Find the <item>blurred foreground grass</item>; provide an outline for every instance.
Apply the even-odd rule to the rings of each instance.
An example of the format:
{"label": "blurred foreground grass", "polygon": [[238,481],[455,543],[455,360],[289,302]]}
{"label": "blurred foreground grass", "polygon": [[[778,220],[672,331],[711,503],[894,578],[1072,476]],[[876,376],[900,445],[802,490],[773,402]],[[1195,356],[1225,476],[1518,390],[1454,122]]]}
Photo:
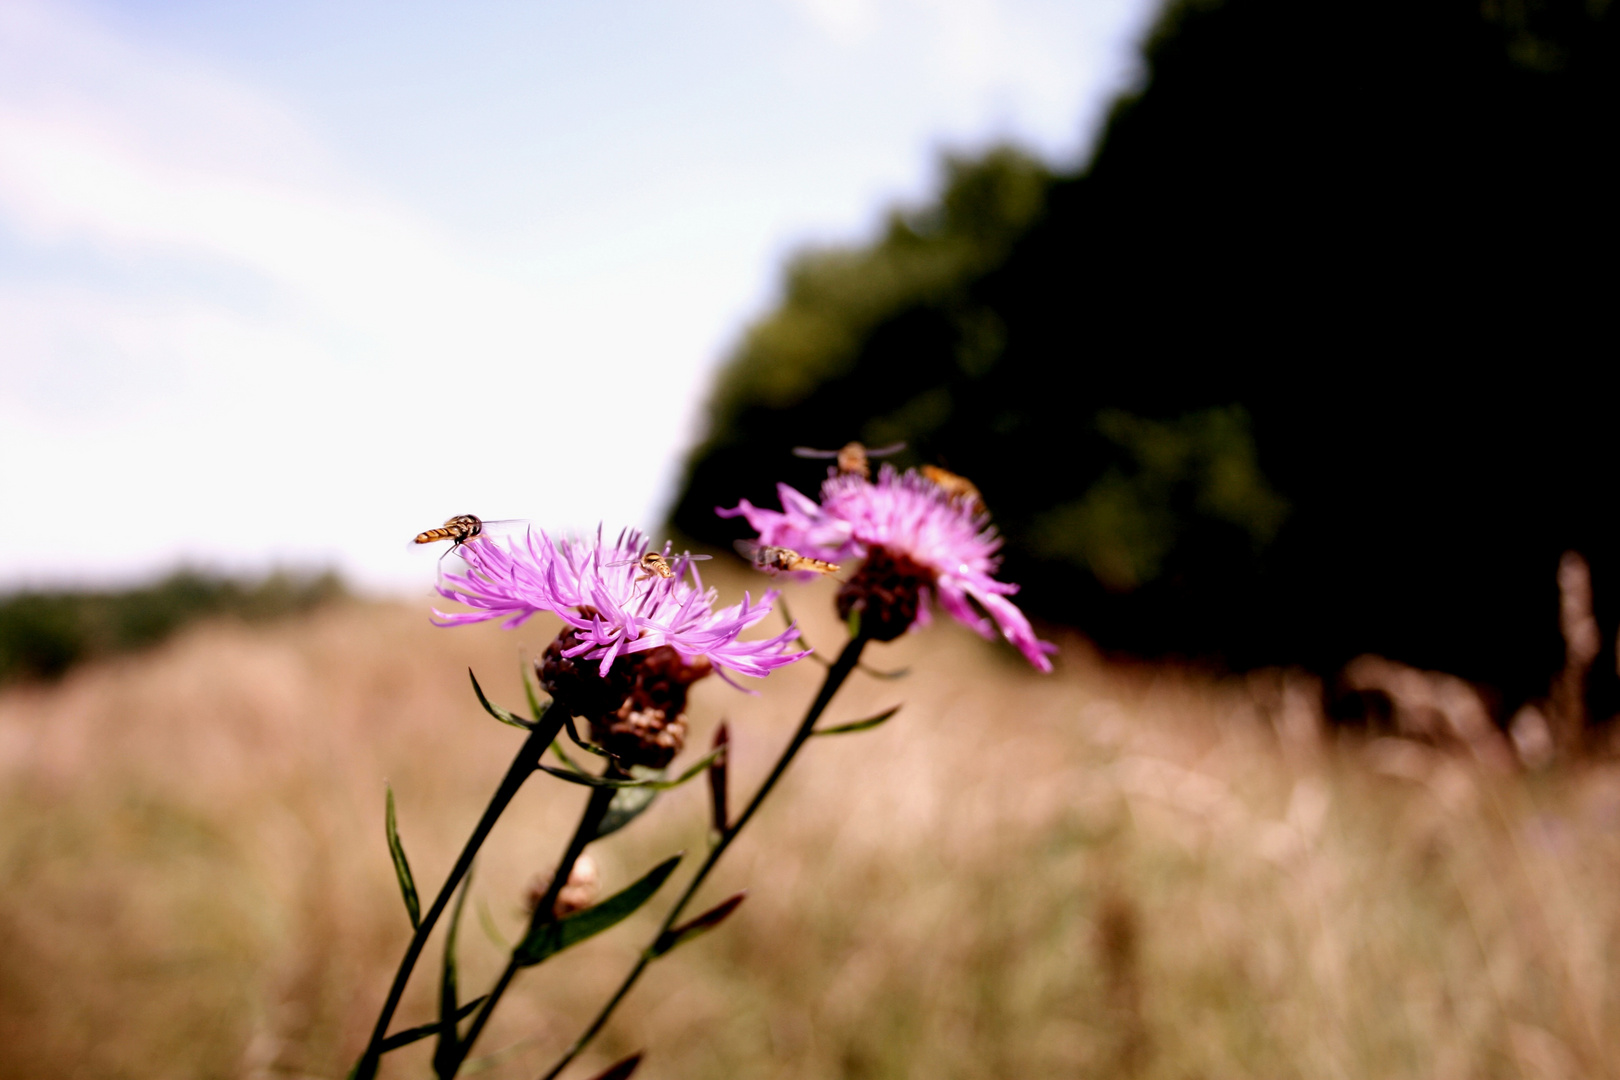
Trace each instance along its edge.
{"label": "blurred foreground grass", "polygon": [[[1173,670],[1107,668],[1071,640],[1049,679],[950,627],[874,650],[879,665],[913,667],[905,681],[855,680],[829,720],[852,719],[902,699],[906,710],[877,732],[815,742],[710,886],[714,899],[746,886],[751,898],[724,928],[654,967],[577,1076],[636,1048],[650,1051],[645,1077],[1576,1077],[1616,1073],[1620,1004],[1612,974],[1620,941],[1620,772],[1604,767],[1530,778],[1496,775],[1417,745],[1324,738],[1302,679],[1219,681]],[[84,666],[53,687],[15,687],[0,694],[0,1077],[341,1077],[359,1050],[408,931],[382,839],[383,778],[398,792],[401,831],[421,883],[434,888],[520,737],[478,711],[465,677],[469,664],[499,701],[518,703],[517,653],[540,651],[555,628],[434,630],[420,607],[345,604],[271,626],[194,626],[156,651]],[[522,978],[483,1042],[494,1077],[537,1076],[615,984],[651,925],[642,917]],[[526,881],[551,862],[584,792],[537,776],[497,830],[477,871],[474,894],[500,932],[515,933]],[[808,662],[772,678],[758,699],[709,680],[693,698],[694,747],[724,714],[733,721],[735,800],[763,771],[820,677]],[[609,891],[674,849],[699,850],[707,817],[696,783],[596,851]],[[470,916],[462,938],[465,987],[488,981],[501,958]],[[823,597],[801,588],[794,604],[823,648],[836,645]],[[390,1056],[385,1075],[427,1076],[427,1043]],[[398,1022],[428,1019],[432,967],[422,970]]]}

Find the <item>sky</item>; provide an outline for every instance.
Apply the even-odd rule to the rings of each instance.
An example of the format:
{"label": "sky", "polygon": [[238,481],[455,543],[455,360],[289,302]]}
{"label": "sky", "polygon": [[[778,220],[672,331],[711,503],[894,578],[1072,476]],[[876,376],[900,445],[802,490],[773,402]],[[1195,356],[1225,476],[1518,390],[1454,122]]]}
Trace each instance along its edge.
{"label": "sky", "polygon": [[231,572],[332,566],[371,591],[419,589],[432,579],[432,554],[410,551],[409,536],[454,514],[531,519],[551,529],[657,527],[700,427],[710,378],[748,324],[774,303],[785,258],[806,245],[863,242],[893,205],[921,202],[937,187],[940,155],[1012,140],[1065,167],[1081,164],[1111,101],[1139,77],[1135,50],[1157,7],[1151,0],[744,0],[423,3],[412,0],[0,0],[0,588],[139,580],[184,563]]}

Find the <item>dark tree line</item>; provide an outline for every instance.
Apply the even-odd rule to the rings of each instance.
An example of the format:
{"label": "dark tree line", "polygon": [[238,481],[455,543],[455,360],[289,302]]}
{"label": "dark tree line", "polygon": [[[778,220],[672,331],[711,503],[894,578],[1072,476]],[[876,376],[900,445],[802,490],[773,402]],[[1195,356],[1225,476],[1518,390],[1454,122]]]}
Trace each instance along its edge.
{"label": "dark tree line", "polygon": [[277,619],[345,598],[348,593],[336,573],[306,574],[274,573],[257,580],[242,580],[184,568],[148,585],[116,590],[33,590],[0,595],[0,687],[8,682],[55,678],[82,661],[155,646],[193,622],[208,618],[233,617],[252,622]]}
{"label": "dark tree line", "polygon": [[1118,105],[1090,164],[1078,175],[1053,175],[1012,150],[950,163],[938,204],[897,214],[866,249],[806,253],[790,269],[782,306],[750,330],[715,390],[710,437],[695,453],[673,521],[694,538],[726,544],[738,526],[711,513],[740,494],[767,501],[778,477],[812,488],[819,467],[787,456],[790,445],[907,439],[909,460],[937,461],[976,480],[1008,541],[1006,569],[1034,613],[1081,628],[1110,650],[1209,658],[1236,667],[1293,662],[1330,672],[1364,651],[1458,673],[1500,689],[1504,706],[1542,693],[1562,660],[1555,568],[1567,549],[1591,561],[1605,647],[1592,693],[1603,716],[1618,708],[1613,632],[1620,615],[1620,526],[1613,511],[1620,454],[1614,399],[1603,372],[1614,363],[1620,15],[1608,0],[1227,0],[1173,4],[1147,45],[1144,89]]}

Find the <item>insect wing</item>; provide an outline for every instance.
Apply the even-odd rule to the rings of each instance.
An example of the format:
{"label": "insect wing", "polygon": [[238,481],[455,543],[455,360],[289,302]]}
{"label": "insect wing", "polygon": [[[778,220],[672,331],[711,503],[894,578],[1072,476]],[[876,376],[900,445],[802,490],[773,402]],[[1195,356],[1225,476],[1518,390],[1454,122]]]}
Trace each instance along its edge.
{"label": "insect wing", "polygon": [[838,457],[840,450],[823,450],[800,446],[792,449],[793,455],[801,458],[830,460]]}
{"label": "insect wing", "polygon": [[870,448],[866,450],[867,457],[887,457],[898,453],[906,449],[907,444],[903,441],[899,441],[885,446],[873,449]]}
{"label": "insect wing", "polygon": [[494,520],[483,520],[480,535],[491,539],[508,539],[526,536],[531,531],[538,535],[540,528],[530,519],[498,519]]}
{"label": "insect wing", "polygon": [[733,542],[734,550],[751,564],[756,569],[773,575],[776,571],[773,555],[778,549],[764,545],[754,540],[740,539]]}

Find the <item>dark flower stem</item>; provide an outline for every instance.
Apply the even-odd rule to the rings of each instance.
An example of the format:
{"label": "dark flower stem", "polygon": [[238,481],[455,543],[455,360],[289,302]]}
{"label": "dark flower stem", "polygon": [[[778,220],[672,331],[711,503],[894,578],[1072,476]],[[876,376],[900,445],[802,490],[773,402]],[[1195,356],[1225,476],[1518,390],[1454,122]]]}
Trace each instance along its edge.
{"label": "dark flower stem", "polygon": [[838,689],[859,663],[861,654],[869,639],[857,633],[847,644],[829,670],[819,691],[790,742],[761,786],[735,823],[722,831],[706,859],[622,983],[586,1029],[542,1080],[554,1080],[596,1036],[654,958],[654,949],[675,924],[732,842],[748,823],[783,775],[798,752],[813,734],[815,726]]}
{"label": "dark flower stem", "polygon": [[518,790],[536,769],[541,757],[560,732],[567,709],[563,702],[556,702],[536,724],[520,748],[431,906],[420,922],[402,959],[365,1051],[350,1075],[351,1080],[371,1080],[376,1074],[381,1054],[381,1045],[414,967],[431,932],[487,836]]}
{"label": "dark flower stem", "polygon": [[[519,956],[522,941],[527,941],[542,924],[556,921],[555,906],[560,893],[567,883],[577,860],[589,843],[594,840],[616,792],[613,787],[599,787],[593,789],[572,839],[563,854],[544,896],[536,907],[527,930],[495,985],[476,1015],[465,1037],[460,1041],[451,1075],[458,1071],[519,968]],[[610,768],[608,773],[617,775],[617,770]]]}

